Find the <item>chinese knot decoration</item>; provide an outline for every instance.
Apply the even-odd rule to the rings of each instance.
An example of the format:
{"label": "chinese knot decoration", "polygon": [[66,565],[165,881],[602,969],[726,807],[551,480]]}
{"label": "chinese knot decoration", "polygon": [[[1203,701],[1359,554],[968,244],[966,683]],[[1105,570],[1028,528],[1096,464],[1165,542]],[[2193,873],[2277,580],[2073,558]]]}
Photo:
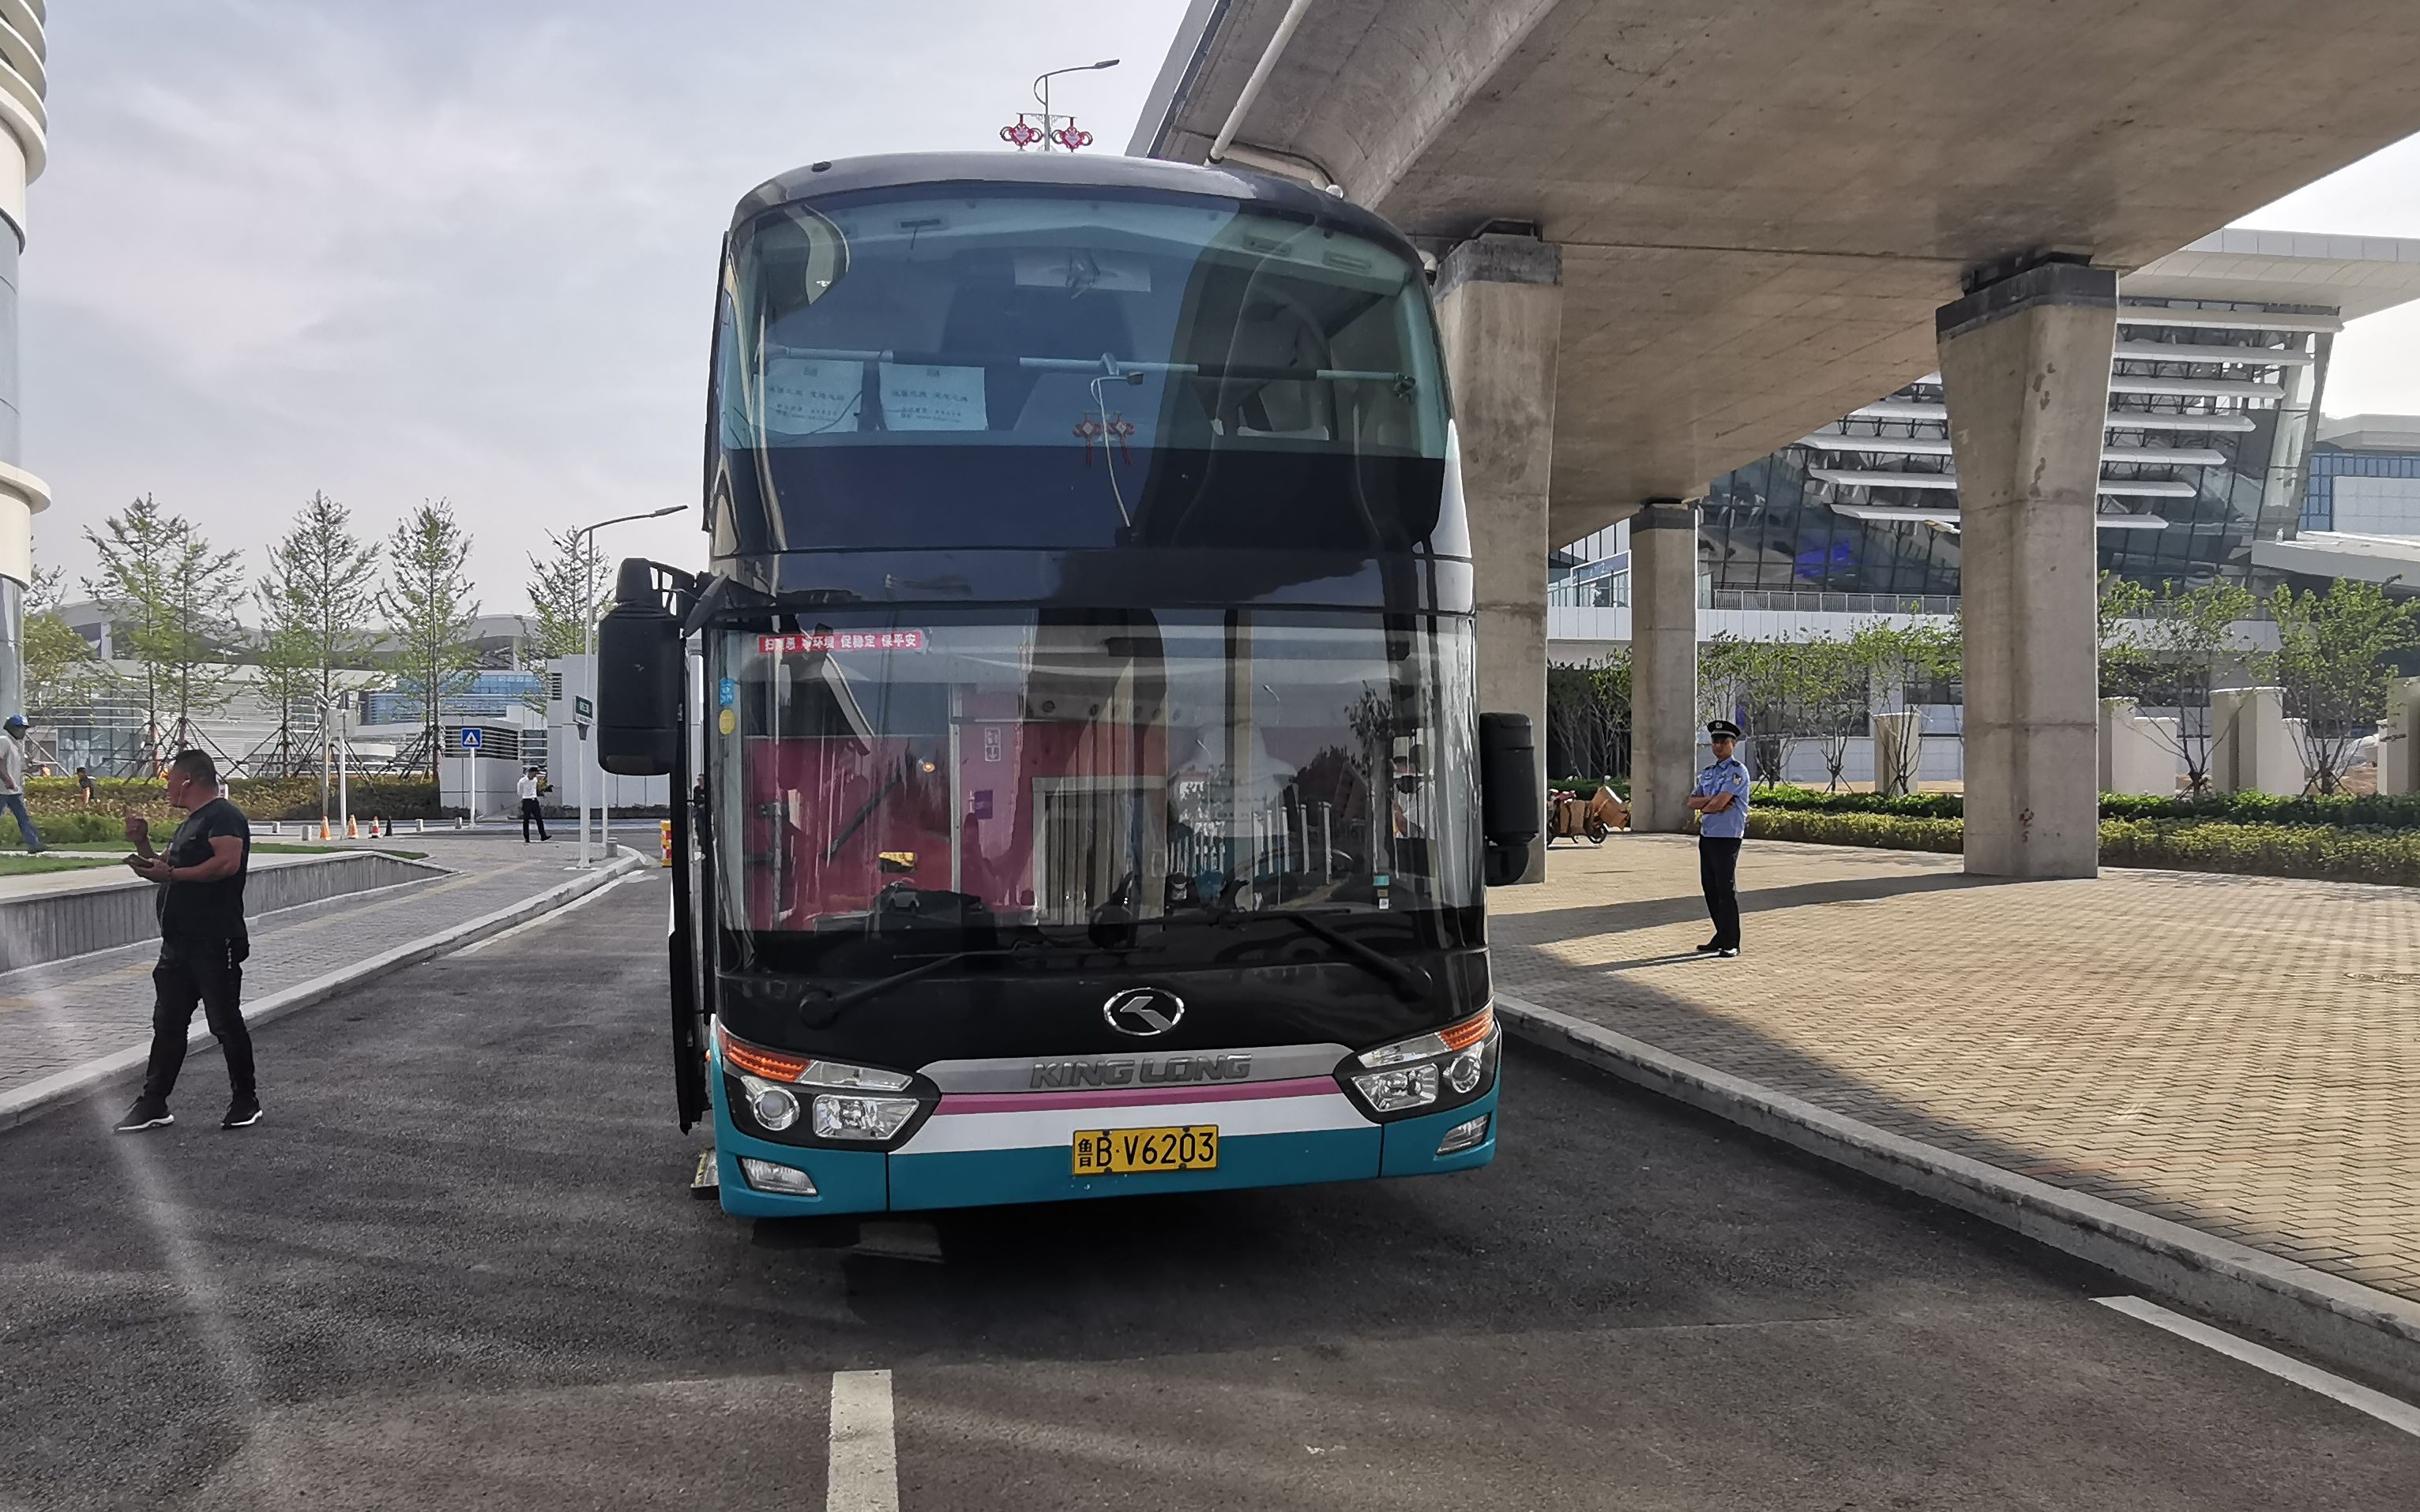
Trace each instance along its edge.
{"label": "chinese knot decoration", "polygon": [[1035,113],[1022,113],[1016,122],[999,129],[1000,138],[1022,151],[1038,144],[1047,152],[1053,144],[1069,152],[1094,145],[1094,133],[1078,128],[1075,116]]}
{"label": "chinese knot decoration", "polygon": [[1106,459],[1108,441],[1116,441],[1122,460],[1132,462],[1129,440],[1137,432],[1137,426],[1120,412],[1109,415],[1105,421],[1095,413],[1089,412],[1073,425],[1073,434],[1084,443],[1084,464],[1089,469],[1094,444],[1101,442]]}

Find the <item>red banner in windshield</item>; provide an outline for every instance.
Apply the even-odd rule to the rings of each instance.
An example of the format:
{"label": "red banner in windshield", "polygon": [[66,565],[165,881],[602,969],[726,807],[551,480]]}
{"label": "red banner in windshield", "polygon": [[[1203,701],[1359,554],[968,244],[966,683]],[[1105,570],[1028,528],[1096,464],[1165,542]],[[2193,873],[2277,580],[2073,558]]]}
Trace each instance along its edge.
{"label": "red banner in windshield", "polygon": [[835,632],[759,636],[757,642],[759,654],[818,653],[862,651],[921,651],[925,649],[925,635],[920,628],[881,631]]}

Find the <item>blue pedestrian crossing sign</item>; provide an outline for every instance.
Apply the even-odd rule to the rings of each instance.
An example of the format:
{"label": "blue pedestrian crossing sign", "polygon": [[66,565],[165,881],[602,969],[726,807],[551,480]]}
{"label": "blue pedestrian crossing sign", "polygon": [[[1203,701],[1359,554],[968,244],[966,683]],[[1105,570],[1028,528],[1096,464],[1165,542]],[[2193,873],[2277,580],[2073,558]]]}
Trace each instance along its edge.
{"label": "blue pedestrian crossing sign", "polygon": [[483,732],[474,728],[463,728],[458,732],[461,748],[476,751],[482,748]]}

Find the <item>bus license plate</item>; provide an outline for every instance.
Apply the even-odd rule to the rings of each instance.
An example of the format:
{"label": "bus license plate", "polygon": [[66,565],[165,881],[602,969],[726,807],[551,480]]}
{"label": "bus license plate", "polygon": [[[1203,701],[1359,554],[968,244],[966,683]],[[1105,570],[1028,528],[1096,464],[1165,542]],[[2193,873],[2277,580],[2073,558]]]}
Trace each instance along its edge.
{"label": "bus license plate", "polygon": [[1216,1168],[1218,1157],[1218,1131],[1215,1125],[1078,1132],[1073,1138],[1073,1173],[1078,1177]]}

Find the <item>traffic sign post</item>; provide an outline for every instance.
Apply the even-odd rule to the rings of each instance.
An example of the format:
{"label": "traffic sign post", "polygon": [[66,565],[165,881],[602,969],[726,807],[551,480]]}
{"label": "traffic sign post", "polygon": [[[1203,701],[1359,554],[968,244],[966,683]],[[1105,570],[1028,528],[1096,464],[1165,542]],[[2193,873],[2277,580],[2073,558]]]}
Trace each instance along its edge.
{"label": "traffic sign post", "polygon": [[477,818],[478,777],[476,759],[482,748],[484,732],[477,728],[465,726],[458,729],[458,741],[466,763],[465,775],[466,811],[470,823],[475,825]]}

